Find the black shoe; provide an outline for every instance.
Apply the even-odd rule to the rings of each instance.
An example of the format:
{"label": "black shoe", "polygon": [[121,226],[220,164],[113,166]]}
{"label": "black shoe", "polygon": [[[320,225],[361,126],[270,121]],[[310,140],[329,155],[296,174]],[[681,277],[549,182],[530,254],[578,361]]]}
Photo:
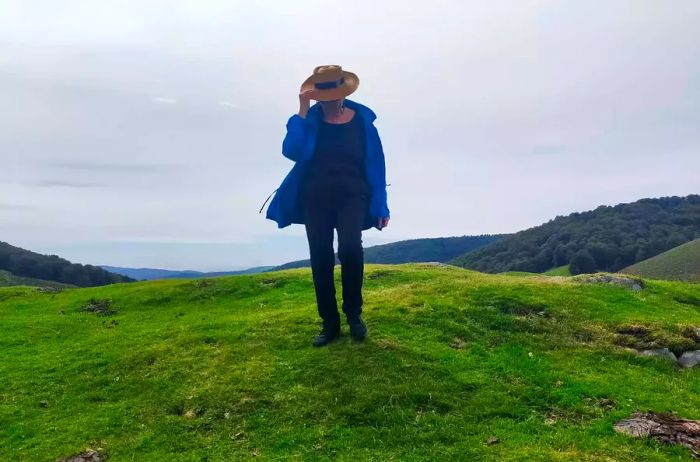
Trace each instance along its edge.
{"label": "black shoe", "polygon": [[348,323],[350,328],[350,334],[353,339],[359,341],[363,340],[367,337],[368,331],[367,327],[364,321],[360,315],[348,319]]}
{"label": "black shoe", "polygon": [[320,333],[313,339],[312,345],[316,347],[323,346],[337,339],[341,334],[340,323],[337,326],[330,328],[323,326]]}

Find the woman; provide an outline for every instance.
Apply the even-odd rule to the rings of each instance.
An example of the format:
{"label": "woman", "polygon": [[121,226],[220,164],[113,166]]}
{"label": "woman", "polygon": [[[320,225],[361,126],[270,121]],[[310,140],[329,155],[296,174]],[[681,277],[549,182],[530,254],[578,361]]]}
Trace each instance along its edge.
{"label": "woman", "polygon": [[[282,154],[296,163],[282,183],[268,209],[266,217],[277,222],[280,229],[294,223],[305,224],[319,316],[322,320],[322,330],[312,341],[313,346],[322,346],[338,338],[341,333],[334,281],[335,256],[333,247],[334,229],[338,232],[338,258],[341,263],[343,309],[353,340],[363,340],[367,335],[367,328],[362,316],[362,286],[364,265],[362,242],[362,231],[374,227],[381,230],[388,225],[390,215],[387,203],[384,156],[380,138],[373,122],[377,117],[369,107],[345,98],[359,87],[358,77],[336,65],[317,66],[311,76],[304,81],[299,93],[300,110],[287,121],[287,133],[282,144]],[[310,107],[311,98],[319,102]]]}

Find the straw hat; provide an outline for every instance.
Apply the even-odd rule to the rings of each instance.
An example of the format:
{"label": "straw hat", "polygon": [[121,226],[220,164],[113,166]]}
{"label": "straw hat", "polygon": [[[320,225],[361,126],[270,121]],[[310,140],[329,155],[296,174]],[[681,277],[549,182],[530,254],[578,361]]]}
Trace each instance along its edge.
{"label": "straw hat", "polygon": [[318,101],[326,101],[340,99],[354,92],[359,87],[359,79],[357,75],[348,71],[344,71],[340,65],[324,65],[315,67],[312,75],[305,80],[301,85],[300,92],[310,88],[316,89],[318,92]]}

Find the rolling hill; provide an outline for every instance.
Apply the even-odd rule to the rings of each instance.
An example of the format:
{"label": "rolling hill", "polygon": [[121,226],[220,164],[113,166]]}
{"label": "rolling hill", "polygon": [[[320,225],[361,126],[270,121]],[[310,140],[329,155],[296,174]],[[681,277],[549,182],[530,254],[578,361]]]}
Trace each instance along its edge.
{"label": "rolling hill", "polygon": [[[505,234],[495,235],[463,236],[413,239],[366,247],[364,251],[364,263],[393,264],[416,262],[445,262],[455,257],[492,243],[504,238]],[[272,268],[267,271],[306,267],[310,267],[309,258],[286,263]],[[340,262],[336,253],[336,263]]]}
{"label": "rolling hill", "polygon": [[0,241],[0,269],[10,273],[18,278],[25,278],[36,279],[83,287],[97,286],[125,282],[133,282],[133,279],[106,271],[96,266],[90,265],[75,264],[56,255],[45,255],[34,252]]}
{"label": "rolling hill", "polygon": [[124,275],[136,280],[144,280],[167,279],[172,278],[176,279],[189,278],[214,277],[241,274],[249,274],[261,272],[271,269],[274,266],[266,266],[254,267],[243,270],[228,271],[220,272],[204,272],[188,270],[181,271],[151,268],[131,268],[102,265],[101,268],[114,273]]}
{"label": "rolling hill", "polygon": [[557,217],[541,225],[524,230],[498,241],[453,259],[450,263],[470,269],[493,273],[516,271],[540,273],[569,264],[572,274],[584,272],[605,271],[614,272],[694,239],[700,237],[700,195],[691,195],[684,197],[675,196],[641,200],[612,206],[600,206],[594,210]]}
{"label": "rolling hill", "polygon": [[649,279],[638,292],[617,285],[585,283],[583,279],[541,276],[517,277],[484,274],[445,265],[405,264],[401,265],[367,265],[364,310],[371,337],[359,344],[349,341],[346,325],[341,340],[321,349],[309,345],[319,326],[309,268],[210,279],[164,280],[75,289],[49,294],[26,288],[0,288],[0,460],[60,460],[92,448],[114,461],[206,460],[210,462],[237,460],[506,460],[657,461],[690,458],[690,450],[617,434],[612,425],[637,410],[672,411],[685,418],[700,419],[700,367],[681,371],[673,361],[637,353],[643,349],[668,347],[676,353],[700,347],[694,330],[700,327],[700,285]]}
{"label": "rolling hill", "polygon": [[619,271],[621,273],[642,276],[646,278],[700,282],[700,239],[695,240],[681,245],[654,257],[643,261]]}

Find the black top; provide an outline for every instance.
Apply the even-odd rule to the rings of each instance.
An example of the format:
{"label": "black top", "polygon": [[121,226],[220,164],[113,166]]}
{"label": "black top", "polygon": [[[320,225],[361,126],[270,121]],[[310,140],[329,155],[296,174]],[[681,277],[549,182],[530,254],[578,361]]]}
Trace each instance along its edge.
{"label": "black top", "polygon": [[306,175],[303,181],[303,192],[306,193],[330,195],[334,193],[342,195],[355,194],[369,194],[369,186],[366,180],[364,160],[365,156],[365,136],[364,125],[359,113],[355,112],[352,119],[348,122],[339,124],[329,123],[321,118],[314,153],[309,163]]}

